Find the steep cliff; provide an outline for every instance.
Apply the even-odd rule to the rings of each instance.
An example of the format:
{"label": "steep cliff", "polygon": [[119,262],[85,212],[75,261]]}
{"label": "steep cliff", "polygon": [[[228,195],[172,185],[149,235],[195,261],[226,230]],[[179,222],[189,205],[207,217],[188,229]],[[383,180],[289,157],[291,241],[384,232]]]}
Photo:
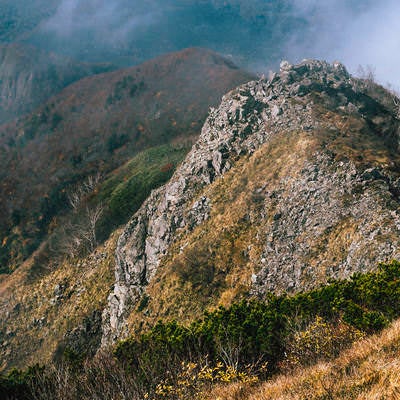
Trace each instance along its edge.
{"label": "steep cliff", "polygon": [[351,77],[342,65],[315,61],[305,61],[295,67],[283,61],[279,74],[243,85],[226,95],[218,109],[211,111],[199,139],[167,185],[153,192],[126,227],[118,242],[116,253],[115,285],[103,315],[103,346],[162,317],[172,317],[187,320],[204,308],[225,304],[244,296],[264,296],[267,292],[299,291],[325,282],[331,277],[348,277],[352,272],[370,270],[378,261],[399,257],[400,227],[399,198],[400,189],[399,148],[399,122],[391,93],[374,84]]}

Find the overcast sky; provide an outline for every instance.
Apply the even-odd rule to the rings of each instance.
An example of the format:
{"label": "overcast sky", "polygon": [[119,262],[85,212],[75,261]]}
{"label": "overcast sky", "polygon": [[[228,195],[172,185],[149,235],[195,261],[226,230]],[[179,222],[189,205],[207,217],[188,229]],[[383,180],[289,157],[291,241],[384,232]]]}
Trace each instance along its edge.
{"label": "overcast sky", "polygon": [[[398,65],[400,61],[400,4],[399,0],[365,1],[350,1],[341,0],[335,1],[331,0],[320,2],[314,0],[294,1],[298,4],[297,11],[304,14],[309,22],[306,36],[309,40],[305,41],[301,35],[294,35],[287,49],[288,58],[292,55],[294,59],[299,59],[303,53],[308,57],[326,58],[330,61],[336,60],[343,61],[352,72],[356,71],[359,65],[372,67],[376,72],[376,76],[379,81],[385,84],[389,82],[400,85],[400,77]],[[315,10],[315,18],[310,12],[311,8]]]}
{"label": "overcast sky", "polygon": [[375,69],[377,78],[383,83],[391,82],[399,86],[400,80],[397,66],[400,60],[400,1],[396,0],[297,0],[60,0],[56,13],[43,21],[33,41],[53,50],[63,51],[79,58],[98,61],[109,56],[121,55],[122,62],[139,62],[159,54],[190,46],[208,47],[231,57],[241,65],[262,72],[271,67],[276,67],[281,57],[293,62],[306,58],[322,58],[329,61],[340,60],[354,73],[359,65],[370,65]]}

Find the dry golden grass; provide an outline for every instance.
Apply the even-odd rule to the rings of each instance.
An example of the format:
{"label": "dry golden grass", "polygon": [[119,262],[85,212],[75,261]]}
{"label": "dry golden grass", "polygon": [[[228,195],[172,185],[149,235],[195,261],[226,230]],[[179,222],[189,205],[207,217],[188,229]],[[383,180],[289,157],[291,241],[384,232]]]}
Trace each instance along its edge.
{"label": "dry golden grass", "polygon": [[[317,153],[323,153],[328,149],[339,160],[346,159],[363,168],[379,165],[385,167],[390,160],[400,165],[400,157],[392,155],[380,138],[368,133],[363,121],[353,117],[345,117],[325,110],[323,115],[316,116],[330,128],[322,127],[311,132],[300,131],[284,132],[275,135],[250,156],[242,157],[229,172],[198,193],[194,201],[203,196],[210,198],[212,207],[210,218],[192,230],[185,228],[177,231],[175,242],[171,245],[156,274],[146,290],[150,298],[146,312],[133,311],[128,322],[133,331],[150,327],[160,318],[174,318],[185,324],[203,313],[204,309],[213,309],[221,305],[226,307],[246,296],[251,288],[251,276],[259,272],[261,255],[265,246],[265,233],[273,223],[274,216],[277,212],[275,201],[265,202],[260,192],[271,193],[283,187],[285,191],[280,196],[290,196],[291,182],[296,182],[302,174],[302,167]],[[357,236],[357,222],[349,218],[342,221],[330,231],[325,232],[309,243],[310,251],[303,263],[314,268],[312,280],[305,274],[301,277],[304,287],[326,282],[328,272],[332,265],[338,265]],[[279,286],[276,291],[284,291]]]}
{"label": "dry golden grass", "polygon": [[343,352],[337,359],[330,362],[321,362],[314,366],[296,371],[291,374],[281,375],[268,382],[264,383],[257,387],[247,386],[243,384],[235,384],[219,387],[203,397],[204,400],[321,400],[337,400],[341,399],[352,400],[392,400],[400,399],[400,320],[398,320],[380,334],[356,342],[350,349]]}
{"label": "dry golden grass", "polygon": [[[300,172],[301,166],[309,153],[314,151],[317,146],[313,137],[305,132],[284,133],[278,135],[250,156],[240,159],[233,169],[204,189],[197,197],[205,196],[211,199],[212,206],[210,218],[191,231],[185,228],[177,232],[177,239],[172,245],[167,256],[162,262],[155,277],[150,283],[146,291],[150,297],[149,312],[144,313],[136,311],[132,313],[128,322],[133,330],[149,327],[159,319],[175,318],[182,322],[189,322],[203,313],[205,309],[213,309],[221,305],[226,307],[246,296],[251,287],[251,276],[260,269],[259,262],[264,244],[265,226],[271,223],[275,210],[272,204],[266,217],[261,216],[263,204],[257,197],[257,189],[267,184],[273,188],[284,176],[294,180]],[[288,152],[288,147],[294,151]]]}
{"label": "dry golden grass", "polygon": [[[121,231],[116,231],[104,245],[98,247],[94,253],[81,260],[63,262],[58,268],[48,271],[32,282],[26,279],[29,273],[30,262],[22,268],[16,270],[9,280],[2,283],[0,287],[1,296],[0,325],[7,336],[6,344],[1,347],[0,357],[2,361],[0,365],[0,370],[14,366],[22,368],[37,363],[44,364],[51,360],[59,344],[63,339],[66,333],[82,323],[83,319],[96,310],[101,310],[105,307],[108,294],[114,278],[114,256],[116,241]],[[55,287],[60,284],[66,287],[60,299],[56,298]]]}

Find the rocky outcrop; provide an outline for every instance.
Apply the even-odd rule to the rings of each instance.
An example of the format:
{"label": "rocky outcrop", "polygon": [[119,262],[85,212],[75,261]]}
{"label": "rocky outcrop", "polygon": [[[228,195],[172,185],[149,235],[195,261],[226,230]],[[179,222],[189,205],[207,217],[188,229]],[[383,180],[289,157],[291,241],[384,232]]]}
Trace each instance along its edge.
{"label": "rocky outcrop", "polygon": [[391,181],[391,175],[380,175],[380,179],[370,177],[371,169],[360,171],[353,162],[342,162],[338,164],[326,154],[317,154],[303,166],[300,176],[279,185],[272,193],[263,192],[269,201],[267,207],[274,207],[274,221],[265,228],[265,244],[261,258],[261,268],[253,279],[253,293],[259,295],[268,292],[297,291],[311,289],[330,278],[347,278],[355,272],[363,272],[375,266],[378,262],[400,257],[400,220],[398,191],[399,181]]}
{"label": "rocky outcrop", "polygon": [[[268,80],[253,81],[241,86],[223,97],[220,108],[211,110],[199,139],[167,185],[153,192],[129,223],[120,237],[116,253],[116,282],[107,307],[103,314],[103,346],[127,335],[127,319],[169,253],[172,244],[209,219],[213,209],[214,197],[208,197],[204,189],[222,177],[242,159],[249,158],[279,135],[294,135],[298,132],[311,138],[319,138],[319,145],[300,156],[287,149],[295,168],[293,174],[279,175],[275,182],[260,182],[256,195],[261,206],[259,215],[251,222],[260,224],[262,249],[257,272],[253,274],[251,292],[262,296],[266,291],[300,290],[314,286],[330,277],[348,277],[352,272],[368,269],[381,260],[400,256],[399,171],[396,156],[390,157],[391,150],[399,148],[399,122],[396,117],[396,112],[385,105],[390,95],[377,87],[376,96],[367,93],[362,81],[352,78],[342,64],[307,60],[296,66],[283,61],[279,74],[271,74]],[[375,142],[385,155],[379,158]]]}

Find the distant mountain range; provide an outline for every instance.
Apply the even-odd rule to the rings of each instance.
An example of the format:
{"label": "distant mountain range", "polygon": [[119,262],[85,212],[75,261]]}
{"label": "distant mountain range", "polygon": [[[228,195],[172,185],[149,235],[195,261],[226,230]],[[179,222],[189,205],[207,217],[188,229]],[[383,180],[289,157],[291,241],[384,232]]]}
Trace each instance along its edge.
{"label": "distant mountain range", "polygon": [[66,57],[47,53],[32,46],[19,44],[0,45],[0,125],[14,118],[32,111],[50,97],[68,85],[86,76],[115,69],[109,64],[88,64],[80,63]]}
{"label": "distant mountain range", "polygon": [[102,0],[68,1],[57,0],[47,1],[38,0],[28,1],[22,0],[14,1],[2,0],[0,18],[0,43],[21,42],[31,44],[44,50],[73,57],[78,60],[88,62],[100,62],[109,61],[122,67],[137,64],[164,53],[171,52],[194,46],[207,47],[231,57],[239,65],[245,67],[256,66],[262,56],[265,67],[275,65],[283,53],[285,43],[294,32],[307,29],[307,24],[303,17],[295,12],[295,8],[290,0],[267,2],[256,0],[246,2],[233,0],[229,1],[170,0],[166,1],[155,0],[132,3],[126,0],[115,0],[111,2]]}
{"label": "distant mountain range", "polygon": [[[210,106],[216,106],[225,92],[250,79],[254,76],[239,69],[229,61],[210,51],[198,49],[190,49],[161,57],[138,66],[85,78],[69,86],[30,114],[0,128],[0,158],[2,166],[0,200],[3,205],[0,221],[1,237],[7,237],[7,252],[3,247],[1,262],[3,268],[11,262],[30,254],[38,245],[51,220],[68,204],[65,200],[66,190],[89,176],[99,173],[105,175],[122,164],[143,149],[171,142],[187,143],[197,137]],[[57,60],[59,71],[72,71],[76,68]],[[33,85],[26,87],[21,83],[22,89],[14,97],[22,96],[25,90],[33,95]],[[22,234],[14,235],[10,232],[20,225]],[[58,71],[56,66],[48,65],[48,69],[55,75]],[[36,83],[47,87],[46,77]],[[60,85],[60,80],[50,74],[49,79],[54,78]],[[10,108],[18,103],[10,100]],[[46,91],[38,89],[44,96]],[[93,71],[88,67],[85,72]],[[24,73],[30,76],[27,69]],[[14,86],[18,88],[18,80]]]}

